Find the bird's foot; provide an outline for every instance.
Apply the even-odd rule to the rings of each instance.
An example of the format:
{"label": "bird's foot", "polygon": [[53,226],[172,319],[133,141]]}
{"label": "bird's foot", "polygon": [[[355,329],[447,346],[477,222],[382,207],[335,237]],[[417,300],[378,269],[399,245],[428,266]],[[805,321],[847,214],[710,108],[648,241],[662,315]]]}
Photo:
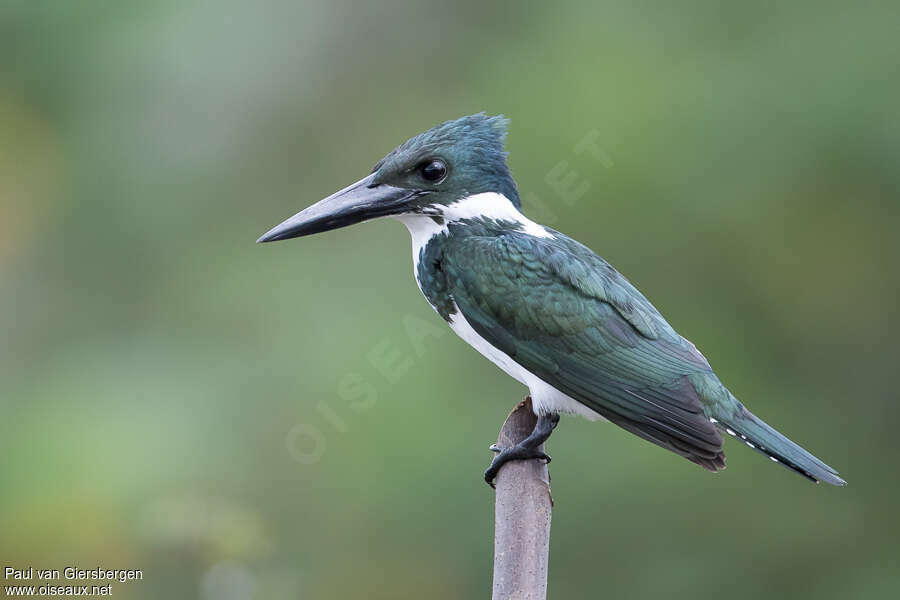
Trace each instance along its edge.
{"label": "bird's foot", "polygon": [[[532,454],[527,454],[527,449],[520,455],[513,456],[511,455],[502,462],[505,462],[509,460],[520,459],[520,460],[536,458],[545,460],[545,464],[551,462],[552,458],[548,455],[546,453],[534,450]],[[502,454],[508,450],[511,451],[516,451],[521,449],[518,445],[508,449],[504,449],[496,444],[492,444],[489,448],[490,451],[500,454]],[[499,457],[495,457],[496,461]]]}
{"label": "bird's foot", "polygon": [[502,466],[511,460],[520,460],[539,459],[543,460],[547,463],[551,462],[551,457],[545,453],[534,448],[525,447],[520,444],[508,448],[502,449],[495,444],[489,448],[494,452],[498,453],[492,461],[489,467],[484,474],[485,481],[494,489],[494,481]]}
{"label": "bird's foot", "polygon": [[501,468],[510,460],[520,460],[540,459],[549,464],[552,458],[540,449],[541,445],[547,440],[559,421],[559,414],[541,415],[534,429],[528,437],[512,447],[502,448],[496,444],[490,445],[490,450],[497,453],[484,475],[485,482],[495,489],[494,481]]}

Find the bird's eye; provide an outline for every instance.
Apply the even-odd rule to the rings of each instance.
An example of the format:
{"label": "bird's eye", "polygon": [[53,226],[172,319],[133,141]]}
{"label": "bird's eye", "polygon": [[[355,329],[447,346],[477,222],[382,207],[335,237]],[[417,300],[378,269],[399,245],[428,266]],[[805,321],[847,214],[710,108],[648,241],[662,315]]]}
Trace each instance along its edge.
{"label": "bird's eye", "polygon": [[446,164],[440,160],[432,160],[422,164],[420,168],[420,173],[425,180],[431,182],[439,182],[446,176],[447,170]]}

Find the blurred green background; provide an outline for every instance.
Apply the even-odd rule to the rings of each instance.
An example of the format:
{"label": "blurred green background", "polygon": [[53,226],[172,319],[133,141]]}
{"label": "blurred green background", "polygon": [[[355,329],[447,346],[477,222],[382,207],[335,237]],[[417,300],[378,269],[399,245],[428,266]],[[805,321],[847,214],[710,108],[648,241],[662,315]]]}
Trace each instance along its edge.
{"label": "blurred green background", "polygon": [[[394,145],[440,121],[483,110],[510,116],[509,157],[530,215],[590,245],[627,275],[708,358],[731,390],[758,414],[842,472],[848,488],[816,487],[730,440],[727,472],[714,476],[612,426],[566,418],[550,443],[554,498],[550,591],[553,598],[885,598],[900,595],[897,367],[900,156],[900,4],[834,2],[393,2],[48,2],[4,0],[0,4],[0,560],[3,566],[141,568],[144,582],[112,585],[119,598],[312,598],[439,599],[487,597],[491,579],[493,497],[480,478],[499,426],[525,390],[455,338],[420,296],[412,277],[408,233],[395,222],[379,222],[296,241],[258,247],[256,237],[297,210],[363,176]],[[560,176],[587,192],[577,198],[558,191]],[[587,137],[603,149],[596,155],[575,148]]]}

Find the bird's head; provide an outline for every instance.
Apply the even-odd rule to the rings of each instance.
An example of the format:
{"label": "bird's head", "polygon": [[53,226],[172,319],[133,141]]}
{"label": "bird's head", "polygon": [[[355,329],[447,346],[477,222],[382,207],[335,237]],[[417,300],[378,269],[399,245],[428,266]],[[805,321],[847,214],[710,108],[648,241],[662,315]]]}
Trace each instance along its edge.
{"label": "bird's head", "polygon": [[520,202],[516,186],[507,166],[504,148],[507,121],[501,116],[490,116],[480,113],[443,123],[406,141],[378,162],[368,176],[303,210],[272,229],[260,238],[258,242],[269,242],[308,235],[346,226],[380,217],[416,215],[440,217],[445,208],[476,194],[493,193],[501,195],[518,209]]}

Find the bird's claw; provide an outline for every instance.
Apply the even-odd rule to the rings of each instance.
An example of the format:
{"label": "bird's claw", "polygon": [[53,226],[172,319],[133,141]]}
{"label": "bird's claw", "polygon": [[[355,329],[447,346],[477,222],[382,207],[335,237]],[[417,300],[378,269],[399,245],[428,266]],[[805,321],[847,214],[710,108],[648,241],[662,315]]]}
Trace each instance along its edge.
{"label": "bird's claw", "polygon": [[496,489],[494,481],[502,466],[511,460],[525,460],[538,459],[543,460],[545,464],[549,464],[552,459],[549,455],[544,452],[531,447],[518,445],[503,449],[496,444],[492,444],[490,450],[499,454],[497,454],[484,474],[484,479],[492,488]]}
{"label": "bird's claw", "polygon": [[540,415],[536,424],[531,434],[526,438],[514,446],[503,448],[495,443],[490,446],[491,451],[497,453],[484,475],[484,479],[491,487],[495,489],[494,481],[502,466],[510,460],[521,460],[538,459],[542,460],[548,465],[551,461],[551,457],[539,449],[548,438],[559,422],[559,414]]}

